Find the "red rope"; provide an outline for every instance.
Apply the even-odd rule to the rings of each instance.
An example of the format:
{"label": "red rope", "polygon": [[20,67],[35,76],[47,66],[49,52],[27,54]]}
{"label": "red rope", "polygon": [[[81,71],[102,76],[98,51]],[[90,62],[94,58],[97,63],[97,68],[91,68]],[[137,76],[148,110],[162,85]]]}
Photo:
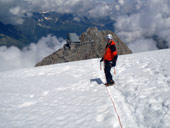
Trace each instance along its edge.
{"label": "red rope", "polygon": [[122,128],[122,125],[119,114],[118,113],[113,99],[109,91],[108,87],[106,87],[107,89],[107,91],[113,104],[113,106],[119,121],[120,128]]}

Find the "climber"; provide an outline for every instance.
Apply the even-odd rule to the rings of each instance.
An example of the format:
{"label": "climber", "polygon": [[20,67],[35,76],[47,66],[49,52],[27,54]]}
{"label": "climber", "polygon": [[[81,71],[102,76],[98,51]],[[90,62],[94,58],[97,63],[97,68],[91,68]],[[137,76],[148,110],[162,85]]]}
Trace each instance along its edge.
{"label": "climber", "polygon": [[101,60],[100,61],[100,62],[104,61],[104,70],[107,83],[105,83],[106,86],[110,86],[115,84],[115,82],[112,78],[112,76],[110,72],[112,67],[115,67],[116,66],[116,62],[118,57],[116,47],[115,41],[114,43],[113,38],[111,34],[108,34],[107,37],[107,45],[106,45],[104,54]]}

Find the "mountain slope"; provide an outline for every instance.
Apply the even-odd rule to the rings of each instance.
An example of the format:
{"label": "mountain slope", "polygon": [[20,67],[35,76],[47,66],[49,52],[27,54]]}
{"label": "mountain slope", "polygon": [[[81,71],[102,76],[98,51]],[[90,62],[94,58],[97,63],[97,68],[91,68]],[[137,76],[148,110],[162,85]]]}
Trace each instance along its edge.
{"label": "mountain slope", "polygon": [[[106,87],[101,83],[106,81],[102,70],[100,70],[99,59],[92,59],[90,60],[80,61],[34,68],[24,69],[0,73],[0,120],[0,127],[7,128],[15,127],[16,128],[40,128],[44,127],[57,128],[111,128],[120,128],[117,116],[115,112]],[[114,78],[116,85],[108,88],[111,96],[113,99],[122,124],[124,128],[166,128],[170,127],[170,65],[169,67],[170,59],[169,57],[170,49],[166,50],[156,51],[120,56],[116,68],[117,74]]]}
{"label": "mountain slope", "polygon": [[20,47],[20,48],[24,46],[24,44],[21,42],[24,42],[24,39],[25,41],[25,46],[28,42],[25,38],[21,31],[19,31],[17,27],[13,25],[7,24],[3,24],[1,21],[0,24],[0,46],[3,45],[8,46],[12,46],[12,45]]}

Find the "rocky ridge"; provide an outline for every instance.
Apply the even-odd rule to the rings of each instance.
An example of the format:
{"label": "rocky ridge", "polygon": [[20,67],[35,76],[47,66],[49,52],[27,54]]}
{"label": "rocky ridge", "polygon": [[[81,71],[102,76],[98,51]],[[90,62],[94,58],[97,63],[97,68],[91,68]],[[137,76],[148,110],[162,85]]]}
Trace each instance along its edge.
{"label": "rocky ridge", "polygon": [[52,64],[68,62],[73,61],[83,60],[95,58],[101,58],[103,55],[107,40],[106,39],[106,35],[110,33],[113,37],[114,42],[115,40],[117,51],[118,51],[118,55],[129,54],[133,53],[132,52],[118,37],[115,33],[109,30],[99,31],[96,27],[94,28],[88,28],[86,32],[82,33],[80,37],[80,43],[72,43],[69,49],[66,45],[62,48],[57,51],[46,57],[40,62],[35,65],[37,66],[48,65]]}

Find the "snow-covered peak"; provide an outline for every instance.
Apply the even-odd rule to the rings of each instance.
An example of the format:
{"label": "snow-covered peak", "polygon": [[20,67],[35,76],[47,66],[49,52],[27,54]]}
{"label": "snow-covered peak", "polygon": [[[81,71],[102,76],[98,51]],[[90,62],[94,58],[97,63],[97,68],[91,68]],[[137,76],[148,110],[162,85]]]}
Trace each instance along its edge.
{"label": "snow-covered peak", "polygon": [[166,128],[170,127],[170,64],[169,66],[170,60],[169,56],[170,52],[170,48],[166,50],[154,51],[128,55],[119,56],[116,69],[117,74],[112,76],[117,85],[106,88],[102,83],[105,82],[105,78],[103,70],[100,70],[100,63],[99,59],[93,59],[82,61],[73,62],[33,68],[4,72],[0,73],[0,128],[40,128],[44,127],[57,128],[120,128],[119,120],[116,113],[110,98],[111,97],[117,110],[123,128]]}

